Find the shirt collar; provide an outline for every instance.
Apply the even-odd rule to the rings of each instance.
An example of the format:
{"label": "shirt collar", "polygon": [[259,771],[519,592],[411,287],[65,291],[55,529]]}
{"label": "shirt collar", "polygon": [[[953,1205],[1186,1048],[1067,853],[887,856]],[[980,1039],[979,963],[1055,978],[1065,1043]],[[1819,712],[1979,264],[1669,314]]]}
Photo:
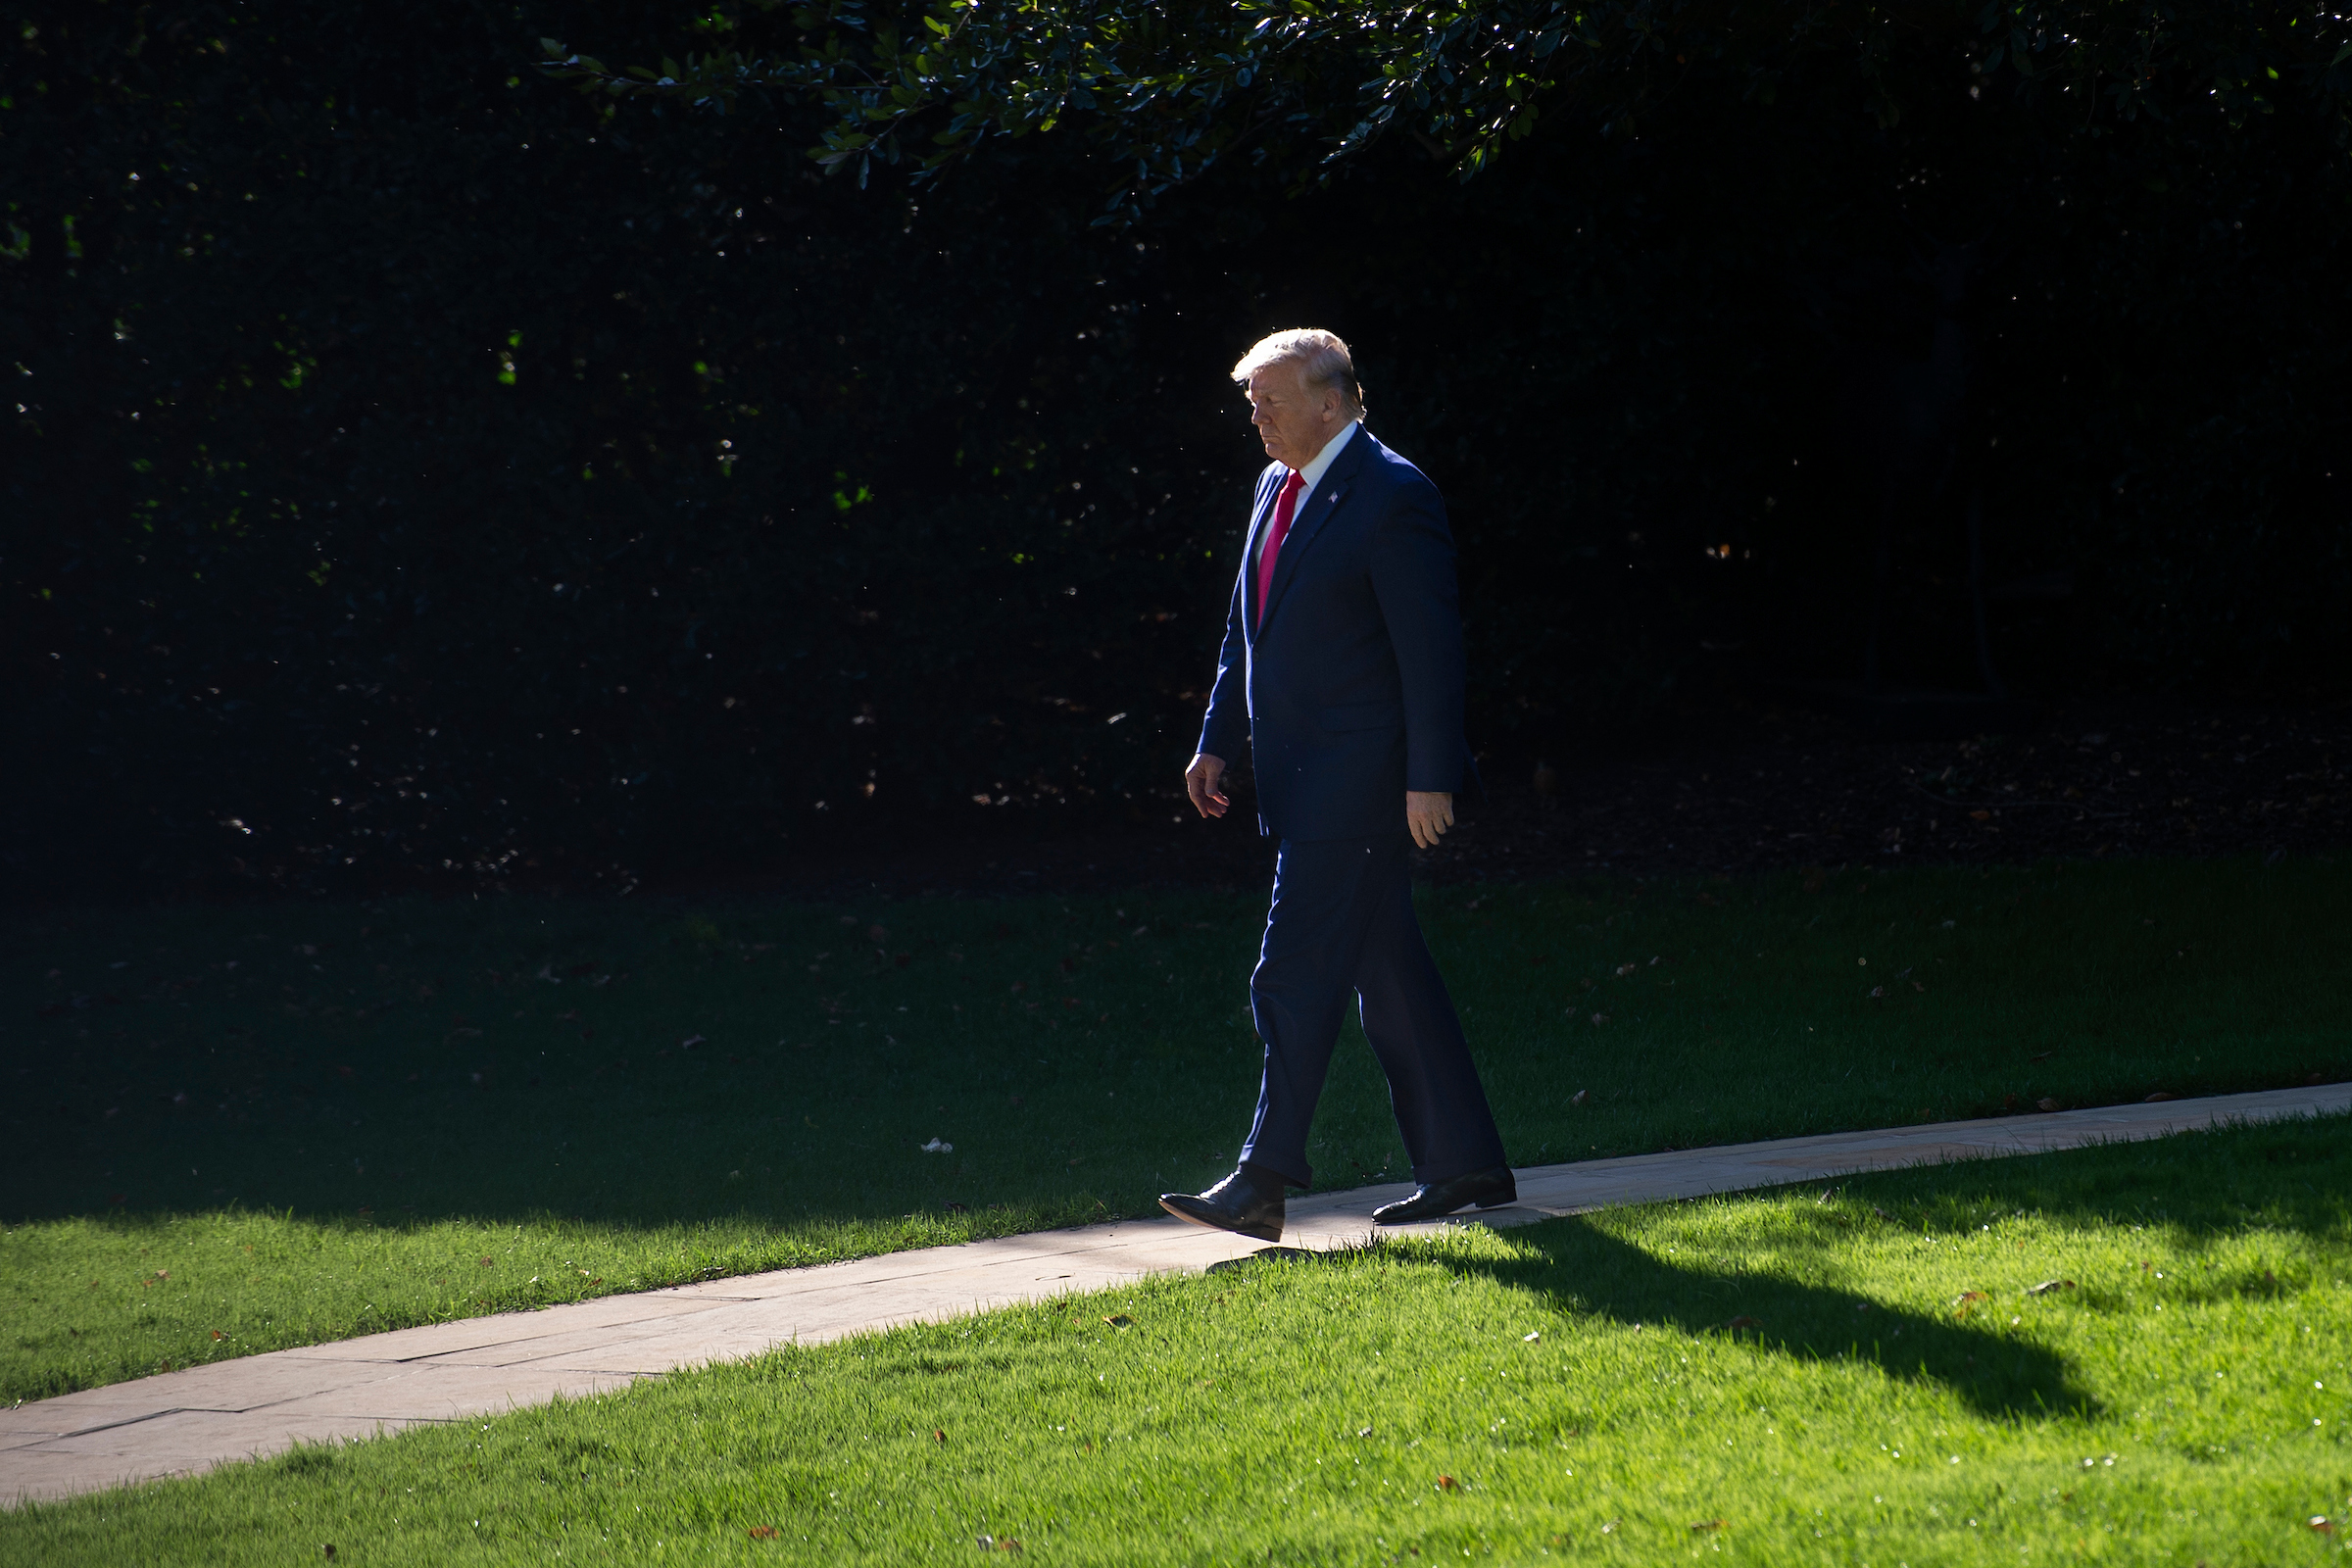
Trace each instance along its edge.
{"label": "shirt collar", "polygon": [[1360,420],[1351,420],[1348,424],[1327,441],[1318,453],[1303,468],[1297,470],[1304,480],[1299,500],[1315,489],[1321,479],[1355,433]]}

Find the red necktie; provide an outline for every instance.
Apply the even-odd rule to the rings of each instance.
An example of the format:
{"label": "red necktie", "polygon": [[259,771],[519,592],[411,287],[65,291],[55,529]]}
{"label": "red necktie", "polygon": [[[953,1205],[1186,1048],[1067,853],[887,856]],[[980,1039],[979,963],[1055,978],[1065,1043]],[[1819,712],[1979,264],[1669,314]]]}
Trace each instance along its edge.
{"label": "red necktie", "polygon": [[1304,487],[1303,474],[1292,469],[1278,499],[1272,522],[1260,552],[1257,574],[1258,623],[1262,623],[1273,575],[1282,546],[1292,523],[1298,496]]}

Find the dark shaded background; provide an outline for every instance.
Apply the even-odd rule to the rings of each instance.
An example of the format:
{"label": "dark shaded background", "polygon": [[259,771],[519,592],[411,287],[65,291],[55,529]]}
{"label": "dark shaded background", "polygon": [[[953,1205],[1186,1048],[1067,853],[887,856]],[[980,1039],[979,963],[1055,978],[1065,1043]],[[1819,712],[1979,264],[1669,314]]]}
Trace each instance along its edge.
{"label": "dark shaded background", "polygon": [[1913,110],[1884,128],[1857,79],[1820,62],[1766,102],[1699,71],[1632,135],[1561,113],[1475,183],[1450,184],[1402,137],[1297,198],[1236,167],[1170,199],[1138,230],[1090,227],[1101,173],[1047,136],[921,191],[819,176],[807,111],[773,103],[728,118],[584,98],[530,72],[543,33],[644,60],[692,45],[672,10],[630,4],[106,4],[31,7],[0,66],[0,330],[13,382],[0,473],[6,755],[0,872],[18,896],[409,886],[524,877],[605,887],[836,855],[884,825],[970,835],[1014,821],[1163,822],[1199,713],[1257,454],[1223,369],[1262,330],[1316,321],[1355,343],[1377,431],[1430,470],[1453,505],[1474,646],[1473,742],[1506,766],[1686,721],[1693,706],[1763,681],[1860,674],[1878,528],[1892,523],[1885,669],[1892,684],[1976,689],[1965,518],[1981,516],[1993,663],[2018,695],[2064,704],[2101,693],[2341,694],[2352,567],[2346,154],[2326,112],[2294,93],[2234,128],[2182,84],[2174,115],[2120,123],[1972,78],[1957,40],[1924,38],[1891,61]]}

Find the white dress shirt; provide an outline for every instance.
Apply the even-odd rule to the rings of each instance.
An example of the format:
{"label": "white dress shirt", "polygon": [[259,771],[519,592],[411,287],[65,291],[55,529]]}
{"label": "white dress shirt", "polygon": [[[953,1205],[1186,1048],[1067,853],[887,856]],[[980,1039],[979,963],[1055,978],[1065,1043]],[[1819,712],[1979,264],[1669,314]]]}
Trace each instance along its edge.
{"label": "white dress shirt", "polygon": [[[1305,515],[1307,504],[1315,493],[1321,479],[1350,440],[1359,423],[1360,419],[1350,421],[1328,440],[1314,458],[1302,468],[1296,470],[1303,479],[1303,485],[1295,503],[1292,520],[1294,525]],[[1264,545],[1272,530],[1270,516],[1268,525],[1258,539],[1258,556],[1262,557]],[[1253,559],[1253,568],[1259,562]]]}

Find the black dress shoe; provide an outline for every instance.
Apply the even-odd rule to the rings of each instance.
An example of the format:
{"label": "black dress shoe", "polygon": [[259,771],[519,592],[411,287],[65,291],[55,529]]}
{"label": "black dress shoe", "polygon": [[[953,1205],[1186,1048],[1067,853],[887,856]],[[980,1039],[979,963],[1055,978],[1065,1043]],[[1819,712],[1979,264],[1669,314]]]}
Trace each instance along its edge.
{"label": "black dress shoe", "polygon": [[1162,1194],[1158,1201],[1169,1214],[1197,1225],[1229,1231],[1257,1240],[1276,1242],[1282,1235],[1285,1218],[1284,1186],[1279,1176],[1258,1180],[1247,1169],[1238,1169],[1200,1195]]}
{"label": "black dress shoe", "polygon": [[1517,1196],[1514,1175],[1507,1166],[1498,1166],[1438,1182],[1422,1184],[1410,1198],[1377,1208],[1372,1215],[1374,1223],[1392,1225],[1433,1220],[1469,1206],[1490,1207],[1515,1202]]}

